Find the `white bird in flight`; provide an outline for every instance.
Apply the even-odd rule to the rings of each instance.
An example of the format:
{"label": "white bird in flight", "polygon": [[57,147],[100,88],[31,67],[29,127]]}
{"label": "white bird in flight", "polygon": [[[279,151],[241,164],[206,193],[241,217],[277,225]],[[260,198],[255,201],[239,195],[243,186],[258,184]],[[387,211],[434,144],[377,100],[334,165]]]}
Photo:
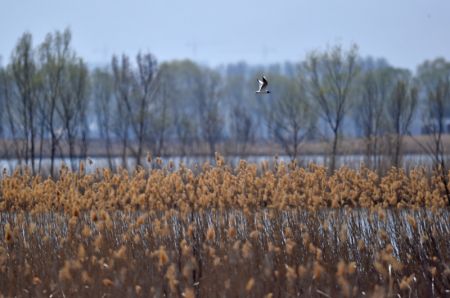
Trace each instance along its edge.
{"label": "white bird in flight", "polygon": [[271,91],[267,90],[268,82],[265,76],[264,75],[261,77],[262,78],[257,80],[259,84],[259,89],[255,92],[258,93],[271,93],[269,92]]}

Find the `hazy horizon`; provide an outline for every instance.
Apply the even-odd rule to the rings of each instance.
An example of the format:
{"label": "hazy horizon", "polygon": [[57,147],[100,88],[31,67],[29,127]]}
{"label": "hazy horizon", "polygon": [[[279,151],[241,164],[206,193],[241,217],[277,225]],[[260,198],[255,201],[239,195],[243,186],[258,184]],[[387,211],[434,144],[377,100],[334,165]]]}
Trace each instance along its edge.
{"label": "hazy horizon", "polygon": [[19,37],[26,31],[32,32],[35,45],[41,42],[47,33],[69,27],[73,34],[72,46],[89,64],[95,65],[109,63],[112,55],[124,53],[133,56],[140,50],[152,52],[159,61],[188,58],[212,66],[240,62],[252,64],[267,64],[300,61],[311,51],[340,43],[347,48],[354,42],[359,46],[361,56],[384,58],[393,65],[414,70],[417,65],[428,59],[443,57],[450,60],[450,43],[448,37],[450,2],[441,0],[425,1],[361,1],[353,0],[334,2],[285,0],[281,6],[268,1],[241,1],[214,2],[199,0],[186,2],[178,0],[149,2],[141,0],[113,2],[101,0],[91,2],[86,0],[74,2],[47,0],[32,2],[20,0],[0,4],[0,9],[5,12],[0,21],[0,55],[5,65]]}

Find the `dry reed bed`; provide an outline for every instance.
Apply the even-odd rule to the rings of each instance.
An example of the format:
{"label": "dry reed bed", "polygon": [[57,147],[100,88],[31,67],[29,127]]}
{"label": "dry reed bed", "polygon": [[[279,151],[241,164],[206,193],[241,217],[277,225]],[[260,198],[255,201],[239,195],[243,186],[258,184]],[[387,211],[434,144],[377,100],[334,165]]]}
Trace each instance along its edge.
{"label": "dry reed bed", "polygon": [[242,160],[235,169],[225,165],[222,157],[216,156],[216,167],[208,164],[191,170],[182,166],[175,169],[173,163],[163,167],[159,160],[153,161],[149,170],[141,168],[132,173],[122,170],[117,173],[101,170],[86,175],[82,164],[80,172],[74,173],[63,167],[57,180],[30,176],[27,171],[17,171],[12,175],[2,174],[0,194],[0,296],[71,297],[133,296],[140,297],[264,297],[308,296],[317,297],[382,297],[386,296],[409,297],[450,296],[450,224],[446,193],[441,176],[427,173],[422,169],[415,169],[407,173],[400,169],[393,169],[383,178],[365,168],[357,170],[342,168],[329,177],[326,169],[312,164],[305,168],[275,161],[274,166],[248,164]]}
{"label": "dry reed bed", "polygon": [[444,297],[449,295],[450,283],[450,223],[448,210],[434,212],[424,209],[414,210],[380,210],[373,212],[366,209],[323,209],[318,211],[265,209],[249,213],[235,210],[221,211],[207,210],[183,214],[178,211],[148,212],[81,213],[75,216],[59,213],[0,213],[0,223],[5,228],[0,231],[0,291],[8,296],[100,297],[104,295],[118,297],[131,296],[184,297],[262,297],[270,294],[274,297],[297,296],[323,297],[327,296],[361,297],[365,296]]}
{"label": "dry reed bed", "polygon": [[[126,170],[119,170],[117,174],[107,170],[97,170],[91,174],[85,174],[85,165],[81,165],[80,172],[71,172],[66,168],[61,168],[58,179],[44,178],[40,176],[31,176],[28,171],[16,171],[11,175],[3,174],[0,186],[0,211],[28,210],[33,212],[60,211],[72,214],[85,210],[165,210],[174,208],[184,212],[206,208],[237,208],[250,209],[262,207],[282,209],[299,207],[314,210],[318,208],[329,207],[335,208],[344,206],[369,208],[378,207],[418,207],[443,208],[450,203],[441,174],[429,173],[424,168],[415,168],[407,173],[402,169],[392,169],[385,175],[380,178],[375,172],[363,167],[358,170],[342,167],[329,177],[325,167],[311,164],[307,167],[300,167],[293,163],[287,164],[277,161],[269,168],[268,163],[252,164],[241,161],[235,169],[225,165],[222,157],[216,156],[216,166],[212,166],[207,163],[192,170],[181,165],[175,169],[172,163],[162,168],[160,159],[151,163],[160,169],[146,169],[142,167],[131,173]],[[450,172],[445,179],[450,181]]]}

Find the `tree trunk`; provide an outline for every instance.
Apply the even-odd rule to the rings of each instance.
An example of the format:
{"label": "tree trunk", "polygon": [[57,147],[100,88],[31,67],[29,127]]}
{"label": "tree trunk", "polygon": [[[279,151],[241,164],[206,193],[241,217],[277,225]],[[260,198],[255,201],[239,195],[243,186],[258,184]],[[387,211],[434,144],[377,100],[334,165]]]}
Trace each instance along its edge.
{"label": "tree trunk", "polygon": [[125,168],[127,168],[127,151],[128,141],[126,137],[126,135],[122,140],[122,166]]}
{"label": "tree trunk", "polygon": [[34,118],[33,114],[34,112],[32,107],[30,107],[29,112],[30,121],[31,135],[31,150],[30,155],[31,153],[31,161],[32,173],[34,176],[35,172],[35,133],[34,122]]}
{"label": "tree trunk", "polygon": [[334,173],[334,172],[336,168],[336,158],[337,154],[338,136],[338,131],[336,127],[333,131],[334,136],[332,146],[332,153],[330,167],[330,174]]}
{"label": "tree trunk", "polygon": [[77,167],[76,165],[75,158],[75,142],[74,138],[70,133],[70,136],[68,136],[69,154],[70,164],[71,162],[71,167],[72,171],[75,171]]}
{"label": "tree trunk", "polygon": [[54,132],[52,130],[51,135],[51,155],[50,157],[51,161],[50,170],[50,174],[53,178],[54,176],[54,163],[56,154],[57,144],[57,139]]}
{"label": "tree trunk", "polygon": [[395,146],[394,159],[393,165],[398,168],[400,166],[400,162],[401,146],[401,137],[398,133],[395,138],[396,138],[395,142]]}
{"label": "tree trunk", "polygon": [[106,134],[106,149],[108,164],[110,169],[113,170],[114,168],[112,161],[111,146],[111,142],[108,131]]}

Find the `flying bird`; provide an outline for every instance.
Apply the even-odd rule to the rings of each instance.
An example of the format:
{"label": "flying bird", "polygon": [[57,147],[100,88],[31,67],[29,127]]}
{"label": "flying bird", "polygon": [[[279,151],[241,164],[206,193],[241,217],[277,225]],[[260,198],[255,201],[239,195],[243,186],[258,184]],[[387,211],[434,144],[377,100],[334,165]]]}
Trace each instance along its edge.
{"label": "flying bird", "polygon": [[269,92],[271,91],[267,90],[268,82],[265,76],[264,75],[261,77],[262,78],[257,80],[259,84],[259,89],[255,92],[258,93],[271,93]]}

